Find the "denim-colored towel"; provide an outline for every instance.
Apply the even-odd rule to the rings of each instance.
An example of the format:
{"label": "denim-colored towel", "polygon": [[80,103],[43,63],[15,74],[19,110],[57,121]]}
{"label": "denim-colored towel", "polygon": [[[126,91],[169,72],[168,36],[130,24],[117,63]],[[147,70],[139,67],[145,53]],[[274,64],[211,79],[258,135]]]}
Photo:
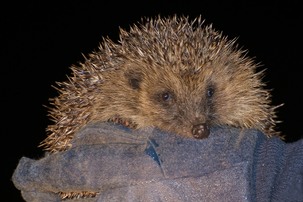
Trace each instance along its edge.
{"label": "denim-colored towel", "polygon": [[181,137],[177,135],[166,133],[154,128],[148,128],[134,131],[127,128],[109,123],[100,123],[89,125],[76,134],[70,149],[66,151],[48,155],[41,159],[35,160],[22,157],[12,177],[15,186],[21,191],[23,198],[27,201],[61,201],[58,192],[76,192],[87,191],[100,193],[94,198],[70,199],[66,202],[125,201],[208,201],[303,201],[303,140],[287,144],[275,137],[269,139],[257,130],[243,130],[232,128],[212,128],[210,136],[201,140]]}

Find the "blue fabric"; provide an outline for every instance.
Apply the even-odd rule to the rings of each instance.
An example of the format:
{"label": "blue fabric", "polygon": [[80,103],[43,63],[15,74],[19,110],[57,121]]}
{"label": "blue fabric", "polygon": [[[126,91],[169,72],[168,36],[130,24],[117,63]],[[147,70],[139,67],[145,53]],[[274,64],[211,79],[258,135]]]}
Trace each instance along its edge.
{"label": "blue fabric", "polygon": [[232,128],[212,128],[210,136],[206,139],[201,140],[181,137],[173,134],[166,133],[153,128],[133,131],[124,127],[108,123],[102,123],[93,125],[89,125],[78,133],[72,142],[73,146],[68,151],[47,155],[41,159],[35,160],[22,157],[12,177],[15,186],[21,191],[23,198],[27,201],[62,201],[56,193],[61,192],[90,191],[100,193],[93,198],[73,199],[68,201],[206,201],[303,201],[303,140],[287,144],[277,138],[268,138],[258,131],[252,130],[243,130]]}

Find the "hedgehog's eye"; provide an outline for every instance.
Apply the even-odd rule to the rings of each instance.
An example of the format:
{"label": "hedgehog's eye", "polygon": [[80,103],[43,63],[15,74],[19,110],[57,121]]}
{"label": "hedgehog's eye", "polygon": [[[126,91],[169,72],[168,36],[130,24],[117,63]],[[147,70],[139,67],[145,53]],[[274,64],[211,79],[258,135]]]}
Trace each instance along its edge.
{"label": "hedgehog's eye", "polygon": [[174,102],[176,98],[175,97],[174,93],[170,92],[172,91],[166,90],[162,90],[164,91],[160,91],[156,92],[152,98],[156,103],[161,105],[165,107],[169,107],[169,106],[173,105]]}
{"label": "hedgehog's eye", "polygon": [[214,92],[214,88],[211,86],[210,85],[207,89],[207,97],[210,98],[213,96]]}
{"label": "hedgehog's eye", "polygon": [[157,102],[162,104],[167,105],[171,104],[173,99],[174,99],[174,97],[173,93],[172,93],[169,91],[164,91],[157,93],[155,96],[155,100],[157,100]]}
{"label": "hedgehog's eye", "polygon": [[161,94],[161,99],[166,102],[170,100],[172,96],[171,95],[169,92],[165,92]]}

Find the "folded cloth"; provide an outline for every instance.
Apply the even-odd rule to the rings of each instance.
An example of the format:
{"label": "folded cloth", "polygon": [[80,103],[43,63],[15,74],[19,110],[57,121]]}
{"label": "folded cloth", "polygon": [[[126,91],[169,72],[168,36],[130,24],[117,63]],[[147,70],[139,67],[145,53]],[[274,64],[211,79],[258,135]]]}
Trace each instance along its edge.
{"label": "folded cloth", "polygon": [[14,185],[21,191],[23,198],[27,201],[61,201],[58,192],[99,192],[94,198],[67,199],[68,202],[125,201],[235,201],[303,201],[303,140],[287,144],[276,137],[268,138],[259,131],[220,127],[212,128],[209,138],[200,140],[163,132],[155,128],[147,128],[139,130],[133,130],[110,123],[90,124],[77,133],[72,142],[72,147],[66,151],[47,155],[39,160],[35,160],[24,157],[20,160],[12,178]]}

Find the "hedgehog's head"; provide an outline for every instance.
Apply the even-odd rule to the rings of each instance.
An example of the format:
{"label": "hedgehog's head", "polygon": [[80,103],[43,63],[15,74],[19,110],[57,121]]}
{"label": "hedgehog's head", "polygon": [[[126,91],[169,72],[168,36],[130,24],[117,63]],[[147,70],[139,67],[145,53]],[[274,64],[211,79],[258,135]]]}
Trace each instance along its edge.
{"label": "hedgehog's head", "polygon": [[129,118],[142,127],[152,125],[164,130],[178,133],[182,135],[199,138],[208,137],[209,129],[212,125],[229,125],[242,128],[256,128],[266,132],[270,132],[274,123],[274,108],[270,106],[270,93],[264,89],[264,85],[261,80],[262,73],[256,73],[256,65],[240,51],[235,48],[234,41],[229,41],[210,26],[203,26],[198,18],[196,27],[185,18],[175,18],[151,21],[140,27],[133,27],[130,32],[122,31],[120,45],[114,47],[114,60],[123,61],[113,75],[105,73],[104,77],[108,82],[108,90],[112,90],[113,94],[110,98],[112,107],[108,110],[114,110],[125,118]]}

